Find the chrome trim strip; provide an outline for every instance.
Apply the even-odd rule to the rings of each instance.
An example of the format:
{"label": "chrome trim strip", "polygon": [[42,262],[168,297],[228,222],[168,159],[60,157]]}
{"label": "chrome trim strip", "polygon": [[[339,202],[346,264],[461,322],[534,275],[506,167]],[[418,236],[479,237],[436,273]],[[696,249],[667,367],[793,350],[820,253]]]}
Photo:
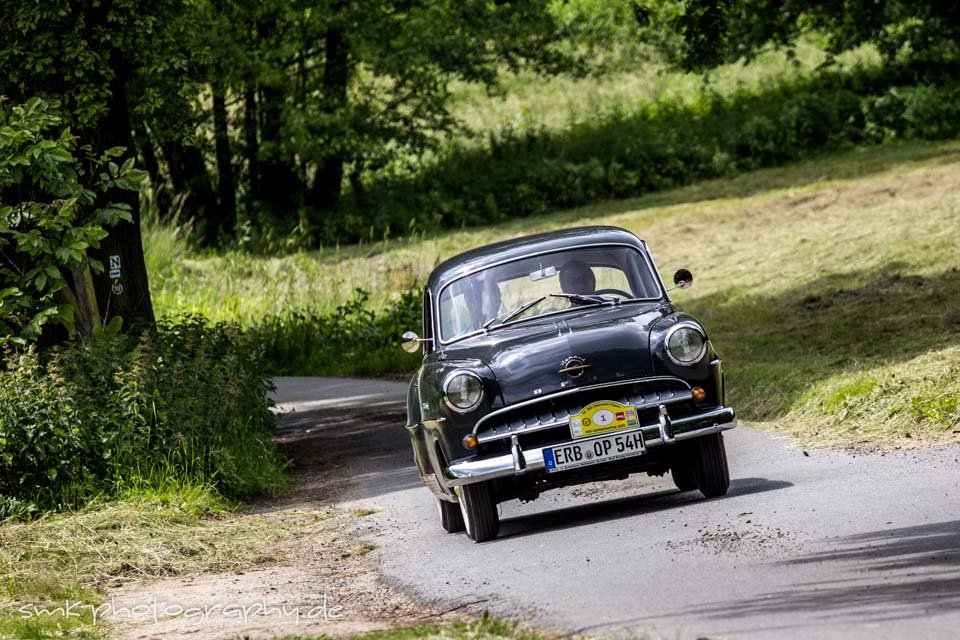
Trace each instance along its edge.
{"label": "chrome trim strip", "polygon": [[[664,284],[658,270],[643,241],[636,238],[644,245],[642,249],[633,244],[618,242],[603,242],[584,244],[530,254],[500,261],[469,271],[458,277],[444,284],[438,291],[436,296],[437,304],[436,312],[432,314],[436,330],[434,334],[438,339],[435,344],[444,346],[460,340],[467,336],[455,336],[445,341],[440,329],[440,300],[445,289],[460,280],[485,270],[533,257],[568,251],[609,246],[630,248],[640,253],[652,274],[656,276],[661,288],[661,296],[654,298],[633,298],[626,302],[651,302],[662,301],[667,295]],[[565,309],[520,320],[520,322],[570,312],[572,309]],[[474,334],[487,333],[483,332],[474,332]],[[509,326],[511,323],[498,326]]]}
{"label": "chrome trim strip", "polygon": [[574,387],[547,395],[529,399],[488,413],[478,421],[472,432],[477,435],[479,429],[484,423],[493,418],[511,411],[546,401],[580,392],[645,382],[655,382],[659,381],[678,382],[685,386],[688,390],[692,389],[691,385],[682,379],[670,376],[657,376],[653,377],[637,378],[628,380],[602,383],[580,387]]}
{"label": "chrome trim strip", "polygon": [[[517,454],[523,458],[525,464],[522,468],[515,464],[513,452],[485,459],[456,462],[444,469],[444,482],[449,487],[453,487],[544,470],[543,450],[575,442],[585,442],[611,435],[604,434],[597,437],[557,443],[524,451],[517,448]],[[681,441],[734,429],[736,424],[731,423],[735,411],[729,407],[720,407],[705,413],[674,420],[673,425],[677,426],[715,419],[724,421],[712,425],[691,431],[675,434],[671,440],[665,441],[661,438],[644,439],[646,448],[669,445]],[[620,431],[617,434],[626,434],[658,427],[657,423],[633,429]]]}

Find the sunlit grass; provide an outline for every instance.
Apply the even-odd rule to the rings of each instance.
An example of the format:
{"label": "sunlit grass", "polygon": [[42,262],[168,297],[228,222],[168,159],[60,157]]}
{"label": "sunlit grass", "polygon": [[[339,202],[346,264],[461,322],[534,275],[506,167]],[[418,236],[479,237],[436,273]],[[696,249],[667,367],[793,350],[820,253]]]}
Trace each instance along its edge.
{"label": "sunlit grass", "polygon": [[[706,87],[722,95],[771,82],[779,82],[809,73],[825,62],[826,54],[807,39],[797,45],[795,58],[788,57],[784,51],[768,51],[747,65],[740,63],[725,65],[715,70],[706,78],[696,73],[682,73],[652,59],[626,69],[616,69],[600,75],[547,77],[529,73],[502,76],[500,90],[491,94],[484,87],[463,83],[455,85],[453,92],[453,111],[474,135],[475,142],[482,143],[489,132],[495,132],[505,127],[520,130],[543,127],[557,129],[575,122],[590,121],[615,112],[630,113],[647,104],[664,100],[672,102],[692,102]],[[842,55],[836,60],[836,68],[841,69],[878,65],[881,59],[874,49],[866,46]]]}
{"label": "sunlit grass", "polygon": [[[479,620],[441,625],[421,625],[373,631],[365,634],[354,636],[355,640],[544,640],[553,636],[521,627],[517,623],[498,620],[485,616]],[[326,636],[285,636],[282,640],[323,640]],[[639,640],[643,640],[644,636],[638,636]]]}
{"label": "sunlit grass", "polygon": [[[94,502],[79,511],[45,514],[33,521],[21,522],[5,521],[0,528],[0,638],[89,638],[110,637],[110,627],[94,623],[91,607],[101,605],[104,591],[122,584],[157,578],[242,569],[266,561],[276,561],[276,553],[267,548],[311,523],[307,518],[283,518],[269,514],[230,516],[238,506],[223,500],[210,487],[171,480],[141,484],[132,483],[116,500]],[[74,604],[69,615],[59,610],[69,602]]]}

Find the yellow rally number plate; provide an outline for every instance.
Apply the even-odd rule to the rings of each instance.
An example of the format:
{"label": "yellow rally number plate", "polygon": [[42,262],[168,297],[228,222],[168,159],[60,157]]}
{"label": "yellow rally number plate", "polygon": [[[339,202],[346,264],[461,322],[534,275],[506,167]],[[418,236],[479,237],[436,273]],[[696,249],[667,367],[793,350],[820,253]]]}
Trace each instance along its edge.
{"label": "yellow rally number plate", "polygon": [[636,408],[612,401],[599,401],[586,406],[582,411],[570,418],[570,426],[572,438],[577,438],[601,434],[619,430],[638,427]]}

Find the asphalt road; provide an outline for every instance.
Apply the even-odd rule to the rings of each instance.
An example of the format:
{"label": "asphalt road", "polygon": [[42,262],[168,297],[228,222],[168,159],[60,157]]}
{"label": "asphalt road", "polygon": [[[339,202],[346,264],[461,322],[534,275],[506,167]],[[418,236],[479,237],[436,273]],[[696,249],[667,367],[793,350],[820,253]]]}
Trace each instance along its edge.
{"label": "asphalt road", "polygon": [[733,484],[727,497],[709,501],[676,490],[668,478],[641,477],[556,491],[528,504],[513,502],[501,505],[501,538],[481,545],[440,530],[433,497],[418,481],[403,424],[405,384],[379,381],[290,378],[277,380],[281,409],[296,412],[284,419],[280,433],[295,440],[306,432],[339,477],[349,478],[349,498],[380,509],[378,542],[383,574],[421,598],[453,607],[461,604],[567,631],[600,635],[627,633],[656,638],[960,638],[960,447],[955,446],[880,454],[852,454],[815,450],[806,454],[782,439],[741,426],[725,435]]}

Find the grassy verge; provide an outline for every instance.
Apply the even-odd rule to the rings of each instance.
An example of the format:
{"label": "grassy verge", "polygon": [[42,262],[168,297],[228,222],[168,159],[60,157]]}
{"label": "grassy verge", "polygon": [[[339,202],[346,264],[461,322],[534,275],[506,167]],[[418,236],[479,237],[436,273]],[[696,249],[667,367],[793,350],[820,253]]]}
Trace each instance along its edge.
{"label": "grassy verge", "polygon": [[[542,633],[524,629],[513,623],[485,617],[473,622],[440,625],[425,625],[377,631],[353,637],[357,640],[546,640],[549,636]],[[319,640],[324,637],[287,636],[279,640]]]}
{"label": "grassy verge", "polygon": [[[278,308],[330,310],[345,301],[355,286],[373,292],[367,308],[383,309],[413,282],[421,282],[438,261],[470,247],[543,230],[597,223],[620,225],[647,239],[664,273],[685,265],[697,276],[695,288],[676,295],[678,303],[704,320],[725,360],[732,402],[745,420],[818,444],[938,441],[958,439],[960,381],[960,298],[960,204],[960,143],[909,142],[859,148],[775,169],[762,170],[633,199],[612,202],[504,223],[499,226],[266,258],[243,255],[192,257],[180,268],[160,255],[151,256],[158,301],[177,299],[173,310],[206,310],[214,317],[253,322]],[[333,364],[342,375],[356,371],[342,358]],[[157,228],[150,234],[170,234]]]}
{"label": "grassy verge", "polygon": [[[109,502],[95,502],[74,512],[45,515],[31,522],[6,522],[0,529],[0,638],[97,638],[110,636],[110,626],[95,622],[92,608],[101,604],[104,590],[124,583],[162,577],[192,575],[204,572],[236,570],[276,558],[262,550],[288,535],[304,523],[268,515],[227,516],[238,505],[225,501],[210,487],[172,482],[146,490],[135,488]],[[66,602],[74,603],[69,613],[65,610]]]}

